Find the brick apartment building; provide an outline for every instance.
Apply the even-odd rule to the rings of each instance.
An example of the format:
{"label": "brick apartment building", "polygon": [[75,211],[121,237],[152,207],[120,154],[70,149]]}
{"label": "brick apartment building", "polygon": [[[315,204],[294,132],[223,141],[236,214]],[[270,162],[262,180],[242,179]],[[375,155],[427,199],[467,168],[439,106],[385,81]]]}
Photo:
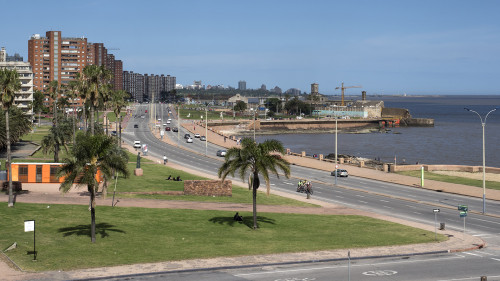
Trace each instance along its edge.
{"label": "brick apartment building", "polygon": [[[34,76],[33,83],[36,90],[45,91],[51,81],[56,80],[61,84],[66,84],[71,81],[76,79],[76,74],[82,71],[86,65],[105,65],[113,74],[113,84],[115,90],[123,89],[122,82],[123,65],[121,61],[115,59],[114,55],[108,53],[103,43],[89,43],[85,37],[62,37],[61,31],[46,31],[46,37],[42,37],[38,34],[34,34],[28,41],[28,62],[31,64]],[[46,98],[45,103],[46,107],[50,104],[50,100]],[[75,103],[82,105],[78,98]]]}

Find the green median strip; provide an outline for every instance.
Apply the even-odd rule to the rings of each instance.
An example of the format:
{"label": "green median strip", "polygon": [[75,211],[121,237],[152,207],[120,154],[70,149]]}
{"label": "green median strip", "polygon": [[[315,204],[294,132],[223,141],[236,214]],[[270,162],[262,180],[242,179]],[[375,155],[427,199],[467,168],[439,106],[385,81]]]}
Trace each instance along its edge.
{"label": "green median strip", "polygon": [[[454,183],[478,187],[482,187],[482,180],[479,180],[461,177],[452,176],[446,175],[430,172],[425,172],[424,179],[434,180],[444,182]],[[486,189],[493,189],[500,190],[500,182],[494,181],[486,181]],[[421,170],[417,171],[411,171],[397,172],[399,174],[421,178]]]}
{"label": "green median strip", "polygon": [[[259,230],[252,230],[252,212],[240,212],[244,219],[241,223],[233,220],[234,211],[214,211],[136,208],[96,206],[97,241],[94,245],[90,241],[90,214],[87,206],[35,204],[16,203],[15,208],[2,208],[2,220],[0,220],[0,246],[3,251],[16,241],[18,247],[5,253],[25,271],[66,270],[140,263],[182,260],[187,259],[263,254],[356,248],[434,242],[434,233],[389,222],[361,216],[288,214],[282,213],[258,213]],[[37,262],[33,262],[33,232],[24,232],[24,220],[35,220],[36,238]],[[444,236],[438,234],[438,241],[447,240]]]}

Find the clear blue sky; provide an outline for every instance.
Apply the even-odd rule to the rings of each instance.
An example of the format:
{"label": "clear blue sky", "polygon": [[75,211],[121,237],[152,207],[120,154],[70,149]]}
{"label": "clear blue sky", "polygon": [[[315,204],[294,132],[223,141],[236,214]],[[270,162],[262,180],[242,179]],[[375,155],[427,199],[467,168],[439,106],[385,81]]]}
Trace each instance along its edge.
{"label": "clear blue sky", "polygon": [[[5,46],[9,54],[20,53],[27,60],[27,42],[32,33],[44,35],[47,30],[61,30],[63,37],[87,37],[90,42],[103,42],[107,48],[120,48],[110,52],[123,61],[125,70],[141,73],[169,74],[177,77],[177,83],[185,85],[200,79],[205,86],[221,84],[236,87],[239,80],[245,80],[248,88],[257,88],[264,84],[269,89],[277,85],[283,89],[296,88],[310,93],[310,83],[318,83],[320,92],[326,94],[340,93],[334,89],[344,81],[346,86],[360,85],[370,94],[500,94],[500,1],[423,0],[307,1],[302,0],[204,1],[135,1],[121,0],[53,1],[22,1],[0,0],[1,13],[0,46]],[[362,89],[348,89],[347,94],[358,94]]]}

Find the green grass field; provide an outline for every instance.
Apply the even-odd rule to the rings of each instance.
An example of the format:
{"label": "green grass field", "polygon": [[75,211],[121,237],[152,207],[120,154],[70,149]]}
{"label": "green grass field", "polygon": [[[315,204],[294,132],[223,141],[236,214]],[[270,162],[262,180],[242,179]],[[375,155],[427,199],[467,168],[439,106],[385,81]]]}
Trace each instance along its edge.
{"label": "green grass field", "polygon": [[[97,240],[94,244],[90,242],[90,214],[87,206],[65,205],[30,204],[17,203],[15,208],[1,207],[2,220],[0,220],[0,246],[3,251],[13,243],[17,241],[18,248],[5,253],[24,270],[31,271],[64,270],[141,263],[216,257],[338,249],[434,242],[434,233],[397,224],[360,216],[308,215],[298,214],[258,213],[259,230],[252,230],[252,217],[250,212],[241,213],[244,219],[241,224],[233,220],[234,211],[213,211],[134,208],[100,206],[96,207]],[[36,238],[37,262],[33,262],[33,232],[24,232],[24,220],[35,220]],[[439,234],[438,241],[447,239]]]}
{"label": "green grass field", "polygon": [[[445,182],[454,183],[478,187],[482,187],[482,180],[478,180],[467,178],[450,176],[429,172],[425,172],[424,176],[424,180],[427,179]],[[486,189],[493,189],[500,190],[500,182],[492,181],[486,181]],[[421,171],[405,171],[403,172],[398,172],[398,174],[406,175],[421,178]]]}

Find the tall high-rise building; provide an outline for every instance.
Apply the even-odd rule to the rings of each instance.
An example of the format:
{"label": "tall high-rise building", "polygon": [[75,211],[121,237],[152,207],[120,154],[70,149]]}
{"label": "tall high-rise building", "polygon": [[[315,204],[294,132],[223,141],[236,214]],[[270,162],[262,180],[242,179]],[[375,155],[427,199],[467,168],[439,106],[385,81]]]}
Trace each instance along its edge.
{"label": "tall high-rise building", "polygon": [[241,81],[238,82],[238,90],[246,90],[246,81],[241,80]]}
{"label": "tall high-rise building", "polygon": [[24,114],[32,116],[33,112],[31,106],[33,99],[33,72],[30,63],[17,60],[18,59],[10,60],[4,47],[0,51],[0,69],[4,68],[11,70],[16,70],[19,75],[19,79],[21,83],[21,89],[15,92],[15,95],[13,104],[17,107],[22,110]]}
{"label": "tall high-rise building", "polygon": [[61,31],[47,31],[46,37],[42,37],[38,34],[34,34],[28,41],[28,60],[32,67],[34,75],[34,88],[43,91],[51,81],[56,80],[61,84],[65,84],[75,79],[78,72],[81,72],[87,63],[87,39],[83,37],[78,38],[66,37],[62,37]]}
{"label": "tall high-rise building", "polygon": [[131,94],[133,99],[139,102],[141,102],[154,99],[156,101],[160,99],[162,92],[169,92],[175,89],[176,81],[176,77],[168,75],[158,75],[150,74],[152,75],[144,74],[144,75],[135,73],[131,71],[123,71],[123,89],[127,92]]}

